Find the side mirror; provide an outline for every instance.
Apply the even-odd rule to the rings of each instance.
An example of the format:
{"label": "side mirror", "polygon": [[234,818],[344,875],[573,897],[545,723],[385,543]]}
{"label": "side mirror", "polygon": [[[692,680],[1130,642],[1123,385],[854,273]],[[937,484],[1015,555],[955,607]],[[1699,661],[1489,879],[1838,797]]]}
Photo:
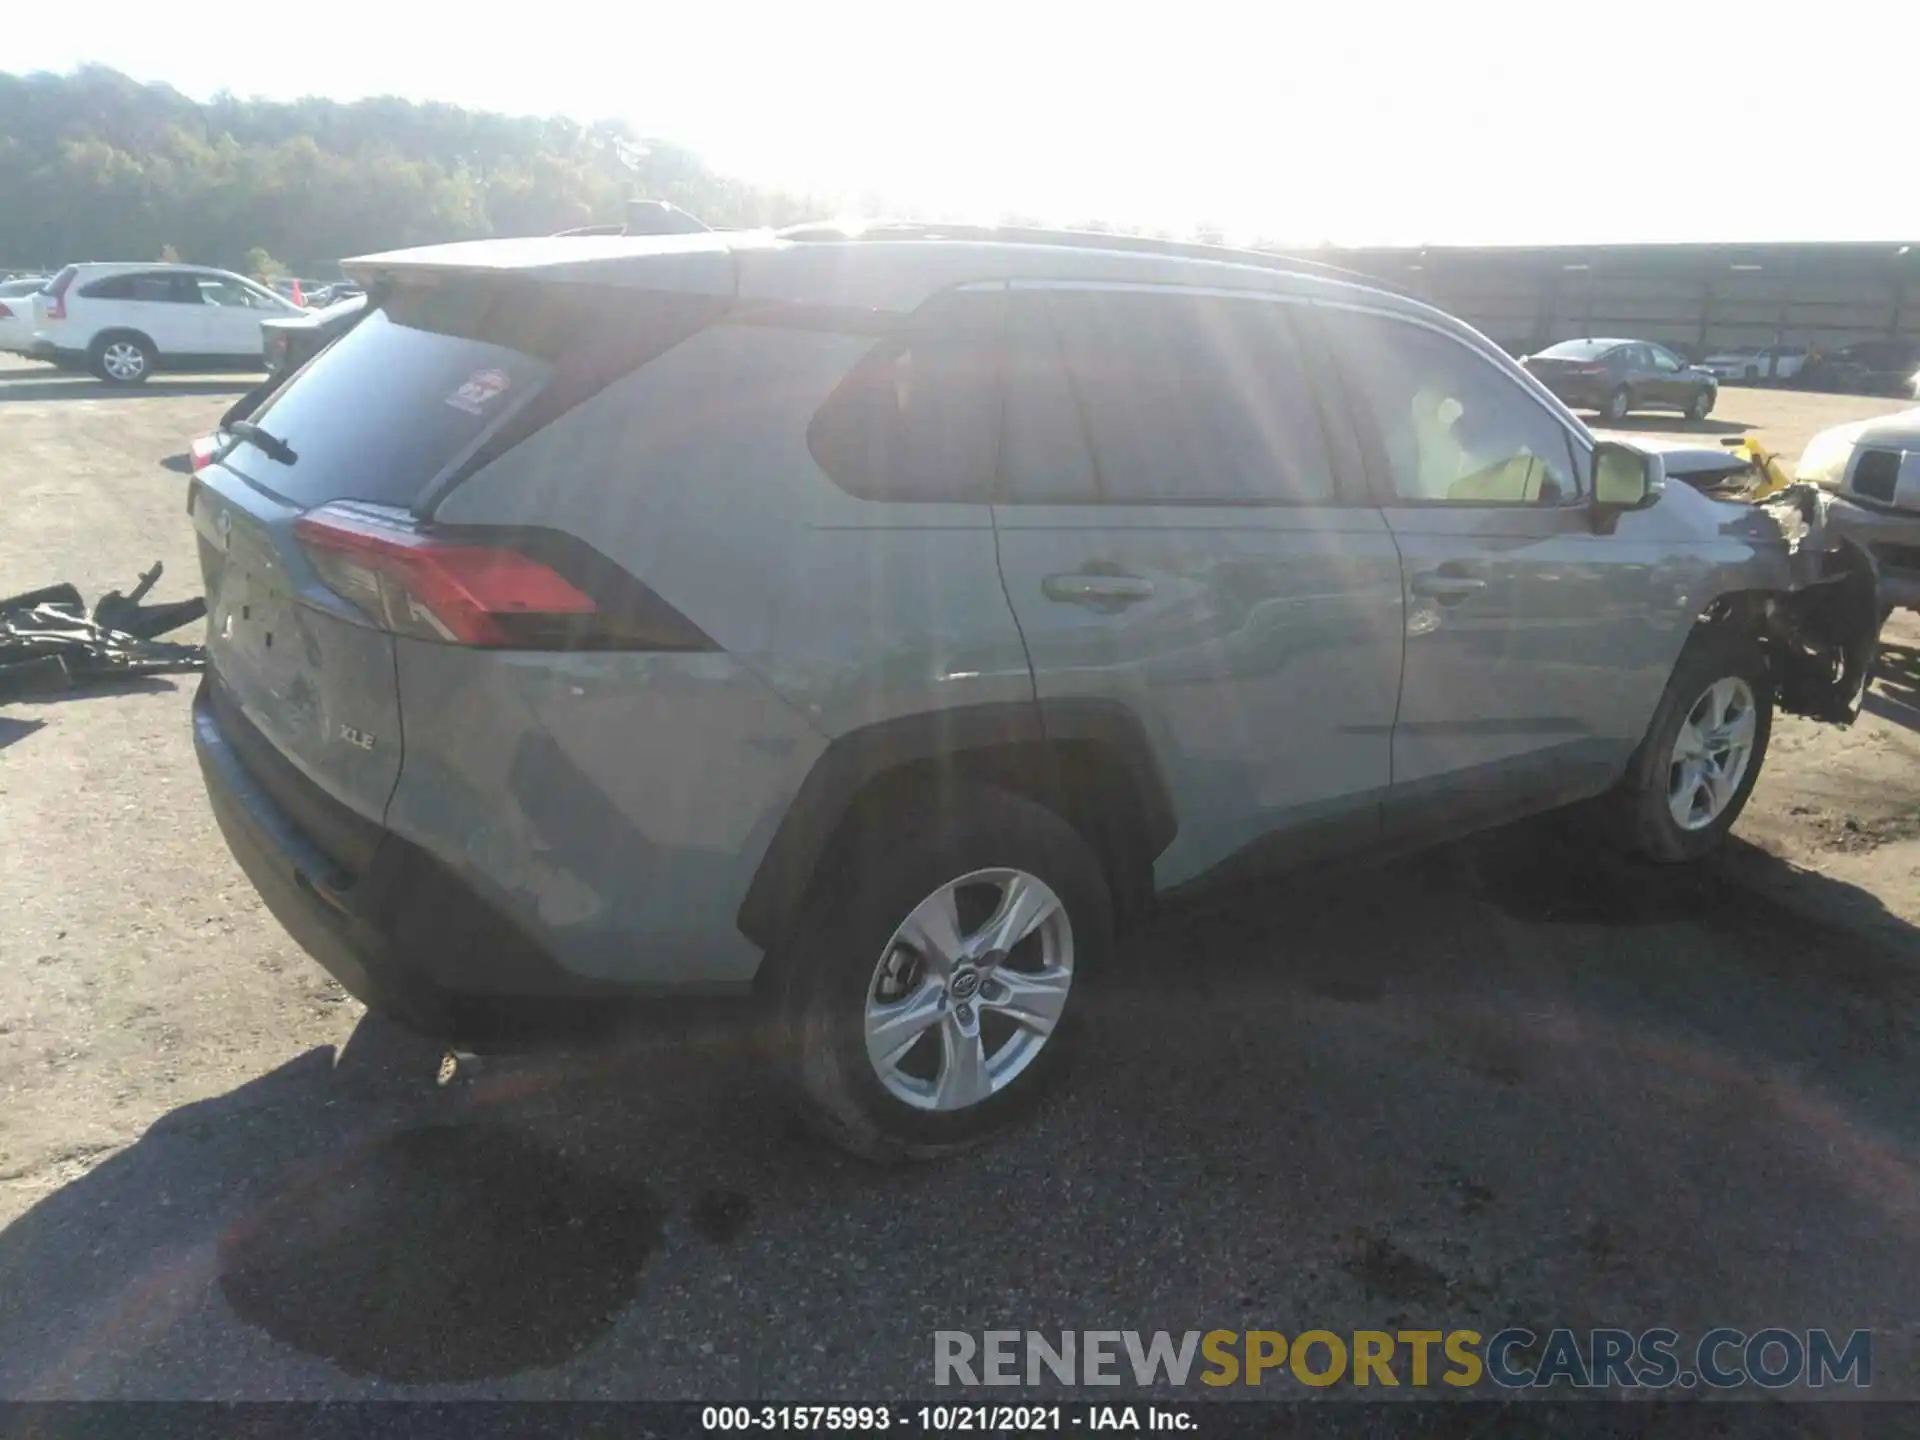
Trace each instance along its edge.
{"label": "side mirror", "polygon": [[1664,465],[1659,455],[1617,442],[1596,441],[1593,456],[1593,488],[1592,509],[1597,532],[1610,533],[1620,513],[1645,509],[1657,502],[1665,487]]}

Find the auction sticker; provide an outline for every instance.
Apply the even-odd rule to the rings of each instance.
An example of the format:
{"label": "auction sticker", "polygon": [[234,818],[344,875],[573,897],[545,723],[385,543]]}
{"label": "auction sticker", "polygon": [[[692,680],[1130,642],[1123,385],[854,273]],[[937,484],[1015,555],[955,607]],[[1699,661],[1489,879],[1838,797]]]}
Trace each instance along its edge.
{"label": "auction sticker", "polygon": [[510,386],[510,379],[502,370],[489,368],[473,372],[456,390],[445,398],[445,404],[475,415],[482,414],[491,403]]}

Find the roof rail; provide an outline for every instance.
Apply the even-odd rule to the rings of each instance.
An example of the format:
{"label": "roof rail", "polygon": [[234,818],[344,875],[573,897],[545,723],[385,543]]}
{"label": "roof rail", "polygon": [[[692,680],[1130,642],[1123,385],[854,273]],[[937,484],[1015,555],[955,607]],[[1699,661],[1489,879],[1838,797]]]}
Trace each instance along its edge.
{"label": "roof rail", "polygon": [[1424,299],[1410,290],[1373,275],[1292,254],[1126,234],[1034,227],[882,220],[867,222],[807,222],[776,231],[780,238],[800,241],[941,239],[1099,249],[1179,257],[1250,266],[1335,279],[1416,300]]}

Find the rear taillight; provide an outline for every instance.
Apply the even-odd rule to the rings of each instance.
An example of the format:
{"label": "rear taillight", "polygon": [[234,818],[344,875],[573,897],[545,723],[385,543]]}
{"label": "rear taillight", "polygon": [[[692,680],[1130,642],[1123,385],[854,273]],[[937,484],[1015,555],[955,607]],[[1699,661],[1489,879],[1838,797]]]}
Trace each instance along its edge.
{"label": "rear taillight", "polygon": [[444,540],[419,533],[397,516],[390,521],[367,511],[328,506],[309,513],[296,522],[295,535],[324,584],[376,622],[397,633],[454,644],[498,648],[565,648],[581,619],[595,614],[595,602],[552,568],[506,547]]}
{"label": "rear taillight", "polygon": [[74,277],[74,272],[69,270],[55,278],[45,292],[48,298],[45,318],[49,320],[64,320],[66,316],[65,297]]}
{"label": "rear taillight", "polygon": [[14,313],[10,307],[3,302],[0,302],[0,319],[5,319],[14,318]]}

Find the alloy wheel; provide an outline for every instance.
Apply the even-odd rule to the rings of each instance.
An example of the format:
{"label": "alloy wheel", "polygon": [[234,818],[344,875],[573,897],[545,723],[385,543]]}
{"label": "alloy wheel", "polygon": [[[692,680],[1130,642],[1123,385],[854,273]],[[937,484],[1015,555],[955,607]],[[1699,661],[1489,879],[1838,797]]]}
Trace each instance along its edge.
{"label": "alloy wheel", "polygon": [[111,343],[104,347],[102,354],[102,366],[113,379],[125,381],[137,379],[144,373],[147,363],[144,352],[136,345],[130,342],[121,341]]}
{"label": "alloy wheel", "polygon": [[974,871],[944,885],[916,905],[885,946],[867,989],[864,1023],[867,1054],[877,1077],[891,1096],[919,1110],[952,1112],[978,1105],[1006,1088],[1037,1059],[1057,1029],[1073,980],[1073,934],[1067,911],[1055,892],[1037,877],[1015,868]]}
{"label": "alloy wheel", "polygon": [[1752,687],[1741,677],[1729,676],[1714,682],[1696,701],[1683,720],[1669,760],[1669,811],[1682,830],[1697,831],[1712,825],[1724,814],[1744,779],[1751,760],[1757,721],[1757,706]]}

